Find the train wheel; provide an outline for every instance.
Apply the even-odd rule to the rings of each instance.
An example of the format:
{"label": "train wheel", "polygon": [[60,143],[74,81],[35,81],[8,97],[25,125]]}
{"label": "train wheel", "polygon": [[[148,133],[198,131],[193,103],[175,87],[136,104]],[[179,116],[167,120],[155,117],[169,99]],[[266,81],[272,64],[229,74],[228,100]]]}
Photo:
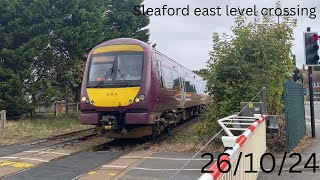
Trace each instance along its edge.
{"label": "train wheel", "polygon": [[183,110],[182,115],[182,119],[184,122],[187,118],[187,111],[185,110]]}
{"label": "train wheel", "polygon": [[189,116],[192,117],[194,116],[194,108],[190,108],[189,112]]}
{"label": "train wheel", "polygon": [[198,107],[197,105],[194,109],[194,115],[197,116],[198,114]]}

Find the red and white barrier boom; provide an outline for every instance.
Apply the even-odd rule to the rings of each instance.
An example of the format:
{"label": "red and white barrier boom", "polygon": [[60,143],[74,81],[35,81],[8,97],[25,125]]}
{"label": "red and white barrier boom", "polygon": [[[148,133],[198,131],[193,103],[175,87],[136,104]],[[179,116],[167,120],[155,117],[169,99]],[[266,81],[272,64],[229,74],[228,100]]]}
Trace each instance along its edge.
{"label": "red and white barrier boom", "polygon": [[[255,114],[254,117],[246,117],[233,115],[222,119],[218,120],[218,122],[228,136],[223,136],[222,139],[224,145],[227,149],[224,153],[208,170],[211,173],[206,173],[201,176],[198,180],[210,180],[227,179],[225,180],[242,179],[247,180],[256,179],[258,175],[260,167],[260,157],[265,153],[266,149],[266,128],[265,115]],[[242,131],[242,135],[236,136],[231,132],[238,132],[239,135]],[[233,127],[229,127],[229,125],[233,125]],[[248,155],[252,157],[248,157]]]}

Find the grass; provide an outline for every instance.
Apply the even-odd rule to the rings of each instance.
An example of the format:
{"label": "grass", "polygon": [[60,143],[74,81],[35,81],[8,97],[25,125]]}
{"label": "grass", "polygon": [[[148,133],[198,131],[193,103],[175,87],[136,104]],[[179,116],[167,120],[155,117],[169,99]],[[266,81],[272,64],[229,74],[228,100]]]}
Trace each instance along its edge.
{"label": "grass", "polygon": [[6,128],[4,131],[0,131],[0,144],[12,144],[16,143],[29,141],[37,139],[44,138],[56,135],[80,130],[88,128],[93,126],[86,126],[81,124],[79,119],[79,115],[77,114],[60,115],[56,118],[54,115],[50,115],[46,114],[47,115],[38,115],[34,117],[30,118],[26,118],[18,120],[7,121]]}
{"label": "grass", "polygon": [[[219,130],[221,126],[218,126],[216,122],[209,118],[207,112],[200,116],[201,119],[194,124],[182,130],[176,134],[167,141],[161,142],[152,148],[152,149],[156,151],[177,152],[196,152],[202,148]],[[219,136],[205,148],[204,151],[214,151],[218,150],[222,151],[223,147],[220,136]]]}

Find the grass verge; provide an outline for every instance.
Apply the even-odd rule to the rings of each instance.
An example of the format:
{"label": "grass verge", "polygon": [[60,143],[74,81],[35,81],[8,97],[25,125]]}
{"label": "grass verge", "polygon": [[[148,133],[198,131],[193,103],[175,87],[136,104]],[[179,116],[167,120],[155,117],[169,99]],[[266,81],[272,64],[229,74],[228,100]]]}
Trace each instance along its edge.
{"label": "grass verge", "polygon": [[79,114],[74,114],[60,115],[56,118],[54,115],[50,115],[46,114],[47,115],[38,115],[33,117],[17,120],[11,121],[7,121],[6,128],[2,133],[0,130],[0,144],[4,145],[8,144],[12,144],[16,143],[29,141],[37,139],[44,138],[56,135],[80,130],[92,127],[93,126],[86,126],[81,124],[79,118]]}
{"label": "grass verge", "polygon": [[[200,120],[184,129],[179,132],[167,140],[159,143],[151,148],[155,151],[168,152],[196,152],[202,148],[220,129],[220,127],[216,121],[212,120],[209,113],[205,111],[205,113],[201,115]],[[217,136],[215,140],[208,145],[202,152],[208,152],[219,151],[223,150],[223,146],[221,140],[221,136]]]}

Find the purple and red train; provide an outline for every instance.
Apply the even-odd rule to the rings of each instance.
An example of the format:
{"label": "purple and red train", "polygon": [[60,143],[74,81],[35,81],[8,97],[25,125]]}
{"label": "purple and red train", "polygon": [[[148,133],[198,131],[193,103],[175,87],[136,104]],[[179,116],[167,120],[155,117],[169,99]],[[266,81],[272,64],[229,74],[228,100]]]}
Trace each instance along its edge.
{"label": "purple and red train", "polygon": [[199,114],[204,107],[209,103],[209,97],[205,92],[206,83],[201,77],[177,63],[145,43],[135,39],[121,38],[104,42],[96,47],[90,52],[86,66],[81,91],[81,120],[82,124],[91,125],[95,125],[100,132],[111,138],[137,138],[152,135],[158,135],[168,127],[185,120],[189,117]]}

